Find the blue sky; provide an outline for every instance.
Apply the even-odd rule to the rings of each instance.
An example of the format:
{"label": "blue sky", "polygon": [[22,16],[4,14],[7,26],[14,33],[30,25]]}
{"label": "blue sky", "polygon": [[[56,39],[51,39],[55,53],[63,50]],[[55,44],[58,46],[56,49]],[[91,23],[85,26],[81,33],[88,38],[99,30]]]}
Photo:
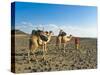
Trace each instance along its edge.
{"label": "blue sky", "polygon": [[55,35],[57,35],[59,31],[59,29],[63,29],[66,33],[72,34],[76,36],[91,37],[97,37],[97,8],[93,6],[87,6],[65,5],[59,5],[55,4],[57,5],[51,4],[44,4],[38,3],[16,2],[15,9],[16,13],[15,11],[15,21],[16,29],[19,29],[29,33],[31,33],[31,30],[34,29],[36,28],[34,27],[44,27],[45,30],[50,30],[50,28],[53,32],[54,30]]}

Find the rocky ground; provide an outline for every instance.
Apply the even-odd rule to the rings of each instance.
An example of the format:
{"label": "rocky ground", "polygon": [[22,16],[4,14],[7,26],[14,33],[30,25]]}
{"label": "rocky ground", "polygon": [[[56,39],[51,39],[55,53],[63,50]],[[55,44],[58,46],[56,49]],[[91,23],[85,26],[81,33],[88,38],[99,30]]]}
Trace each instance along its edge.
{"label": "rocky ground", "polygon": [[30,63],[28,57],[29,47],[28,49],[29,45],[29,36],[16,36],[15,39],[15,53],[16,51],[15,56],[15,69],[16,73],[20,73],[35,72],[53,71],[69,70],[86,69],[93,69],[97,68],[97,39],[85,38],[80,38],[80,46],[79,50],[76,50],[74,46],[74,42],[73,40],[67,44],[66,48],[66,52],[64,54],[63,49],[64,48],[58,49],[58,48],[55,44],[56,37],[52,37],[51,41],[48,45],[48,51],[45,55],[45,59],[42,58],[43,54],[42,48],[38,48],[34,54],[31,53],[30,56]]}

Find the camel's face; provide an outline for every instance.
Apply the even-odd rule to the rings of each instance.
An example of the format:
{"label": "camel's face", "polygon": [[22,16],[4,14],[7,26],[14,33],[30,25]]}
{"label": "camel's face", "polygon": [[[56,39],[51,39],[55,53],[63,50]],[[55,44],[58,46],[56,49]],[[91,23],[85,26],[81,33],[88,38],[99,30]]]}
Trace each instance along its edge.
{"label": "camel's face", "polygon": [[53,34],[53,32],[51,30],[50,32],[46,32],[46,35],[49,36],[49,35],[52,36]]}
{"label": "camel's face", "polygon": [[49,32],[47,31],[43,33],[46,35],[49,35]]}
{"label": "camel's face", "polygon": [[54,35],[54,34],[51,30],[49,33],[50,35]]}
{"label": "camel's face", "polygon": [[70,37],[72,37],[72,35],[70,33]]}

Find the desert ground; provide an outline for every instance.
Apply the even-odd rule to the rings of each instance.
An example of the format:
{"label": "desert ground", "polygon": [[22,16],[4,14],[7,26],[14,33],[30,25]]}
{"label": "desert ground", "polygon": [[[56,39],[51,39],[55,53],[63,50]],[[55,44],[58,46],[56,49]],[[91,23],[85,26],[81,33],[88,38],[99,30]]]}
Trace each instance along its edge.
{"label": "desert ground", "polygon": [[[44,59],[42,58],[43,52],[42,48],[41,47],[36,50],[35,53],[35,57],[31,52],[30,57],[31,55],[30,59],[31,59],[29,63],[28,54],[29,50],[30,52],[29,47],[29,35],[23,36],[25,35],[18,35],[20,36],[15,36],[15,72],[18,73],[36,72],[55,71],[70,70],[87,69],[93,69],[97,68],[97,39],[95,38],[80,38],[80,48],[77,50],[75,49],[74,38],[66,45],[66,51],[64,54],[63,49],[64,48],[58,49],[58,48],[55,44],[56,40],[56,36],[54,36],[52,37],[50,42],[47,47],[48,50],[46,54],[45,55],[46,58]],[[13,62],[12,66],[14,64]]]}

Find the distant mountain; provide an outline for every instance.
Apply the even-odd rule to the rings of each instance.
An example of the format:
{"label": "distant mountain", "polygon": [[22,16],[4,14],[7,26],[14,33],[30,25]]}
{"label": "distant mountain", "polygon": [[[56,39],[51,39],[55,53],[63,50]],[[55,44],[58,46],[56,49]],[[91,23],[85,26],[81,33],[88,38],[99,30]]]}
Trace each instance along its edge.
{"label": "distant mountain", "polygon": [[28,35],[28,34],[20,30],[11,30],[11,34],[17,34]]}

